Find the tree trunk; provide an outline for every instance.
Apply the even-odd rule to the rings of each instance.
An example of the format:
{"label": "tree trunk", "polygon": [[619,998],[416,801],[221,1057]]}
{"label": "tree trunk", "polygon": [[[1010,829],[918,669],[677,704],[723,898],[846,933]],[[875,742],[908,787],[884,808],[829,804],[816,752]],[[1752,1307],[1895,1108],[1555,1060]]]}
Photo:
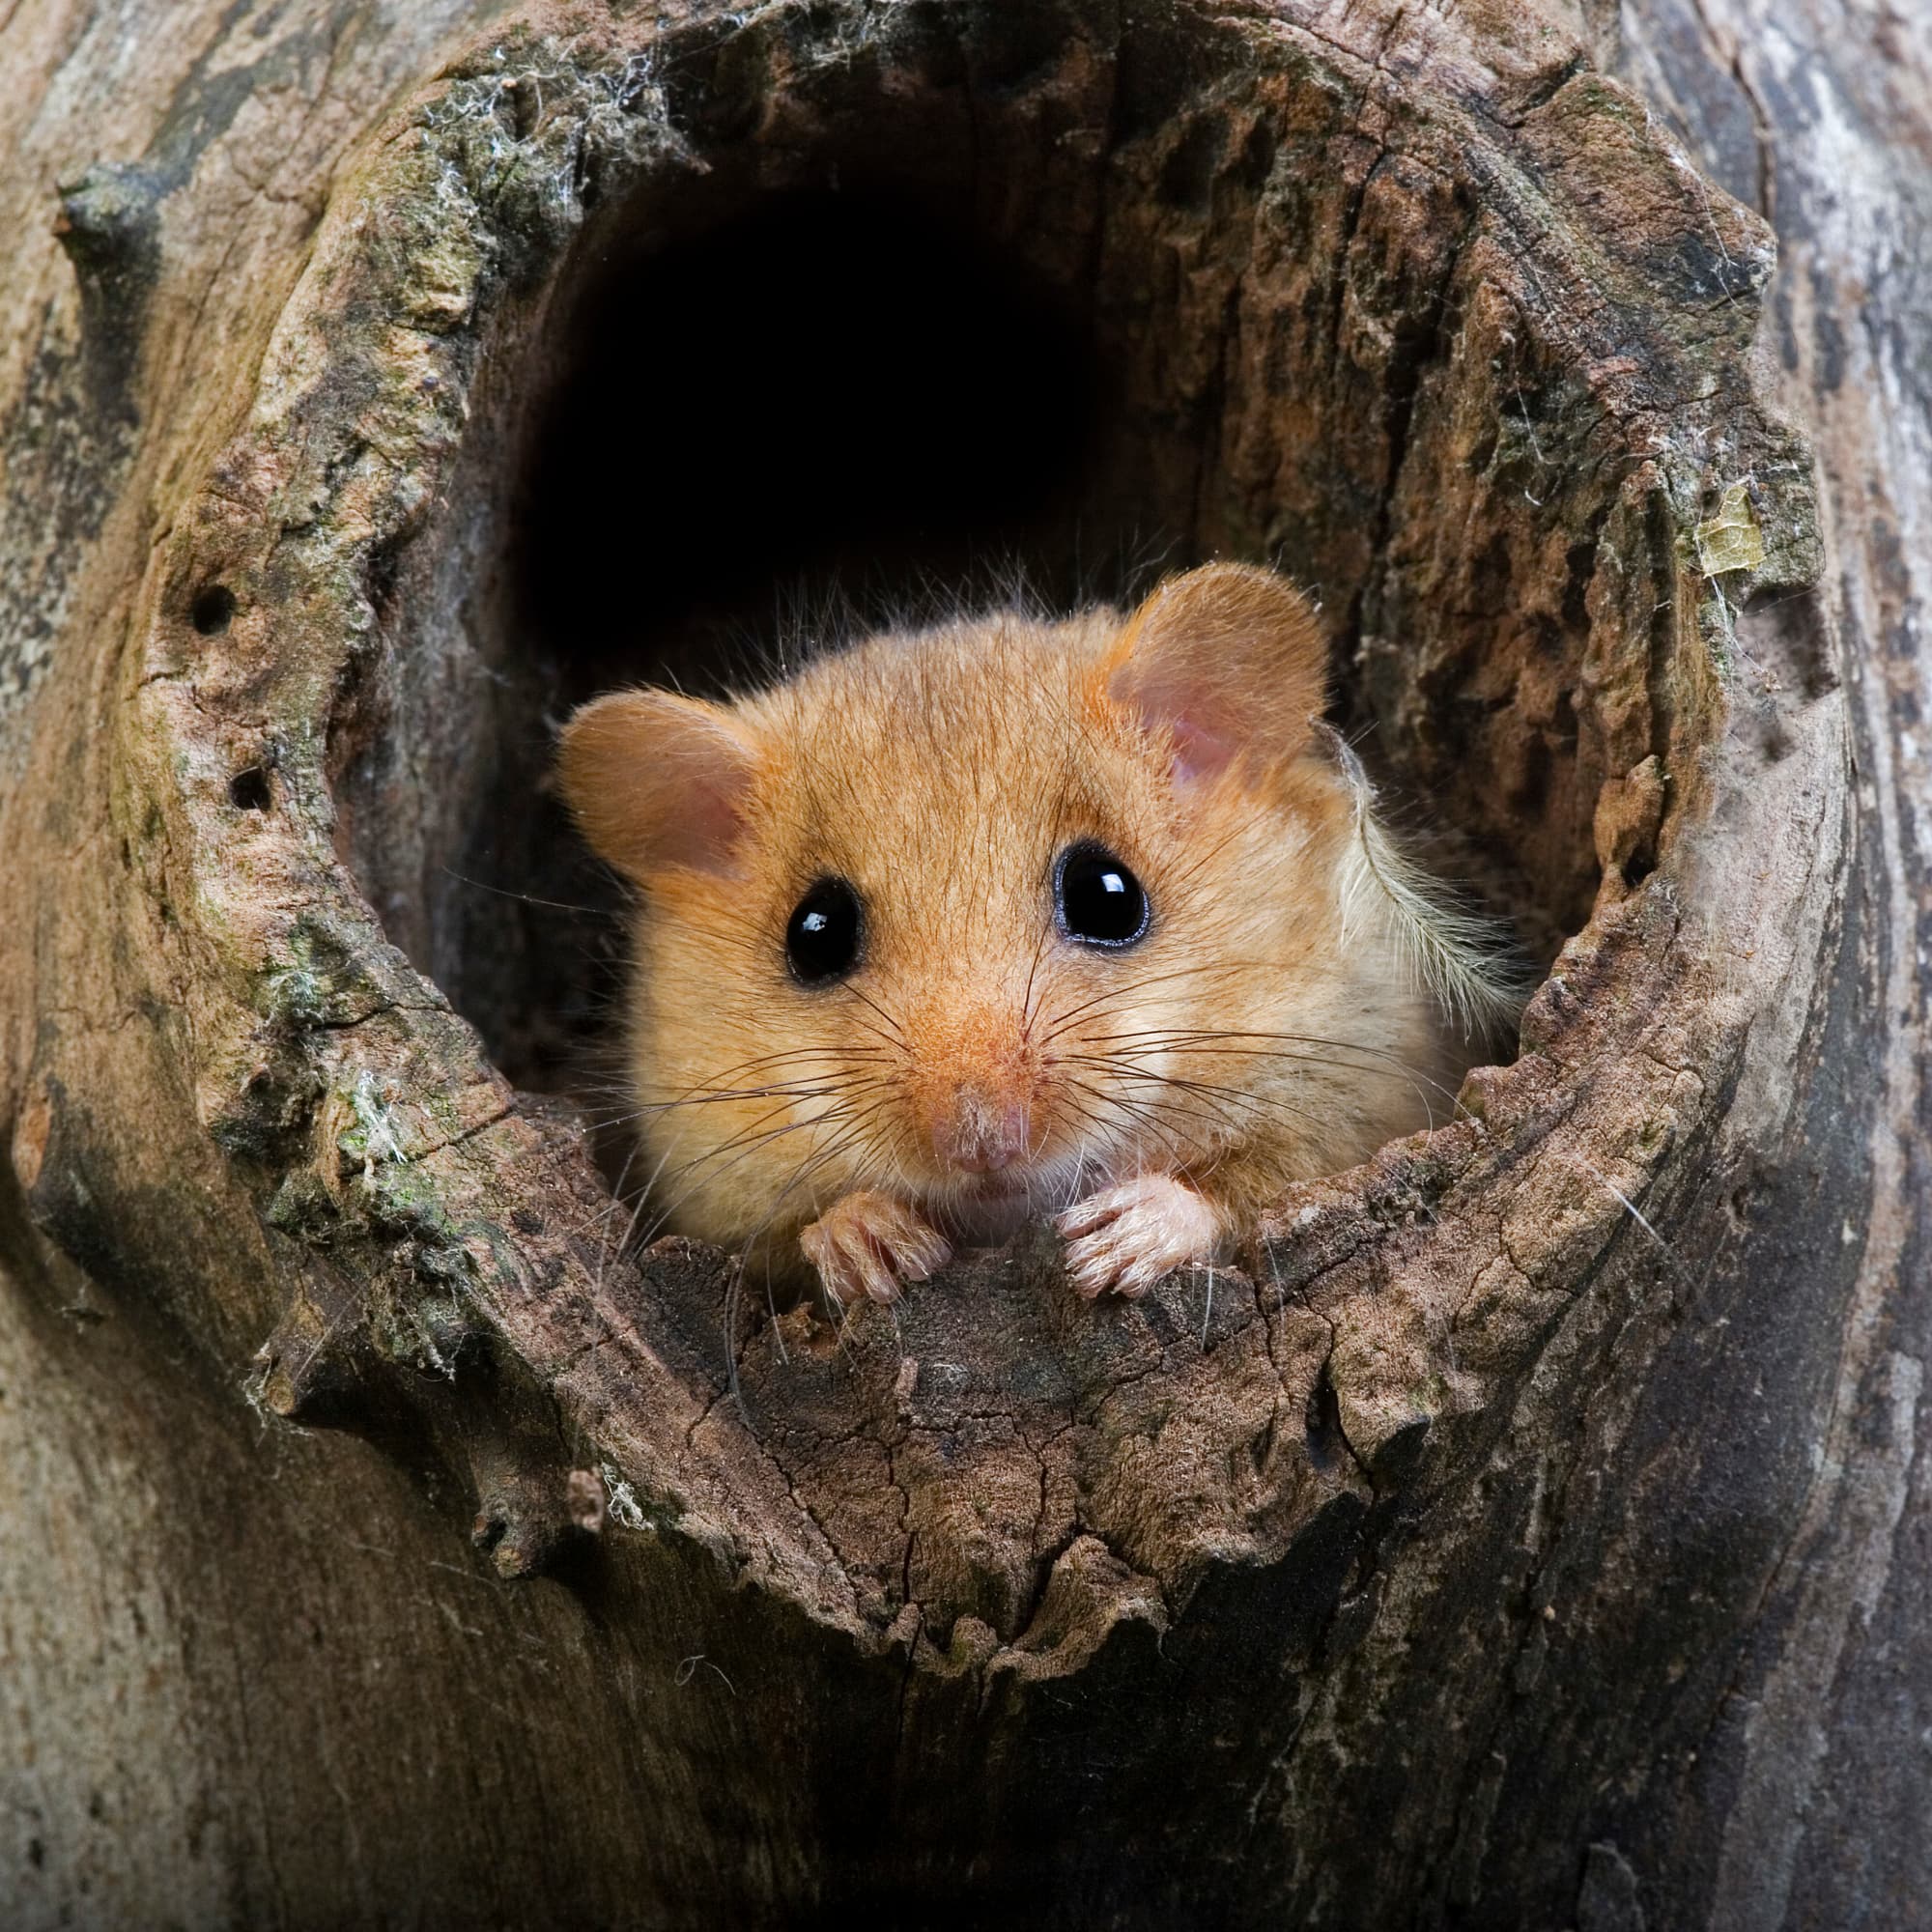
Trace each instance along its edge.
{"label": "tree trunk", "polygon": [[[1932,1479],[1918,1400],[1931,1319],[1919,1145],[1927,882],[1918,610],[1932,563],[1932,39],[1896,15],[1727,0],[1421,11],[1391,0],[680,5],[150,6],[114,15],[36,0],[0,15],[13,273],[0,294],[0,1897],[18,1925],[653,1924],[1015,1916],[1046,1923],[1774,1927],[1932,1923]],[[1471,1072],[1455,1120],[1286,1199],[1236,1269],[1179,1274],[1134,1306],[1078,1303],[1042,1235],[830,1330],[743,1293],[728,1256],[638,1241],[574,1089],[610,989],[611,907],[543,789],[549,722],[585,692],[665,668],[702,680],[793,584],[867,607],[1001,554],[1058,601],[1124,588],[1149,551],[1271,556],[1323,595],[1349,724],[1548,967],[1511,1065]]]}

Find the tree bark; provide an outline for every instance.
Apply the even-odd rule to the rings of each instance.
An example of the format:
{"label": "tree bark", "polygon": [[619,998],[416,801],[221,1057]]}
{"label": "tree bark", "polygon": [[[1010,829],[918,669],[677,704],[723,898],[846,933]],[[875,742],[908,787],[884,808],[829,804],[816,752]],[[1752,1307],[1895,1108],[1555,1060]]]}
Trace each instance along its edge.
{"label": "tree bark", "polygon": [[[1921,582],[1931,565],[1932,43],[1895,14],[1728,0],[1435,12],[1365,4],[475,6],[89,9],[29,0],[0,19],[10,96],[0,222],[19,242],[0,319],[0,1140],[1,1898],[14,1924],[696,1923],[1016,1913],[1038,1922],[1804,1926],[1932,1923],[1926,1350]],[[542,795],[547,714],[656,662],[698,675],[800,560],[824,584],[950,570],[991,534],[1063,600],[1135,543],[1274,557],[1321,591],[1336,636],[1341,713],[1548,965],[1512,1065],[1471,1073],[1456,1120],[1285,1200],[1236,1269],[1179,1275],[1135,1307],[1078,1304],[1044,1236],[979,1259],[837,1333],[743,1294],[729,1259],[676,1240],[637,1247],[563,1071],[597,982],[579,942],[611,923],[477,888],[561,899],[566,832]]]}

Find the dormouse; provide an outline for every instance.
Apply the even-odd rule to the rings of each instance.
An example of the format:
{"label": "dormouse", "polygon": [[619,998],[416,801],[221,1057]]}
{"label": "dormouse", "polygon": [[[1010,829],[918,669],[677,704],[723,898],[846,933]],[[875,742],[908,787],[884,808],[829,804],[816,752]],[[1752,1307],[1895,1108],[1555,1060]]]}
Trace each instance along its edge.
{"label": "dormouse", "polygon": [[589,843],[637,889],[626,1065],[656,1223],[737,1250],[776,1278],[819,1279],[832,1300],[889,1299],[967,1245],[1001,1240],[1030,1216],[1054,1216],[1079,1291],[1137,1295],[1176,1266],[1223,1259],[1289,1182],[1351,1166],[1387,1140],[1443,1119],[1463,1065],[1516,1004],[1494,942],[1412,868],[1382,829],[1353,755],[1322,723],[1327,647],[1313,609],[1288,582],[1263,569],[1219,562],[1167,580],[1129,614],[1102,607],[1059,622],[1006,610],[871,639],[817,659],[786,680],[720,703],[655,689],[613,693],[581,708],[561,734],[560,785]]}

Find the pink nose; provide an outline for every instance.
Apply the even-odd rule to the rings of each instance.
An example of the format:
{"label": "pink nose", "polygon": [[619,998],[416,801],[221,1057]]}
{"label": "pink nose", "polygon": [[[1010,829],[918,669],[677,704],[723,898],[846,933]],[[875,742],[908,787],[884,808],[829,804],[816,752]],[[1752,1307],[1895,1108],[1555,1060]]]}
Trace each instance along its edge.
{"label": "pink nose", "polygon": [[1026,1156],[1031,1137],[1027,1108],[1015,1102],[998,1100],[961,1090],[952,1106],[933,1122],[933,1147],[941,1163],[966,1173],[994,1173]]}

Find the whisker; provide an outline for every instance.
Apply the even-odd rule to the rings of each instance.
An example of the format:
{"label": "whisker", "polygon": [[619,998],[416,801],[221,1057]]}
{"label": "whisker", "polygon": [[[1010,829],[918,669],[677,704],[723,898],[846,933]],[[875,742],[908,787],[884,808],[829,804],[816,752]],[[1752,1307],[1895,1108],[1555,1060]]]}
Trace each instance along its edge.
{"label": "whisker", "polygon": [[[1178,1164],[1184,1160],[1184,1151],[1175,1136],[1175,1129],[1151,1109],[1079,1081],[1071,1081],[1069,1085],[1089,1094],[1095,1100],[1123,1114],[1136,1125],[1153,1132],[1170,1159]],[[1096,1126],[1100,1124],[1090,1112],[1087,1117]]]}
{"label": "whisker", "polygon": [[[1090,1037],[1089,1044],[1129,1043],[1142,1045],[1146,1050],[1259,1059],[1283,1059],[1331,1066],[1339,1070],[1389,1070],[1432,1087],[1444,1097],[1453,1098],[1455,1090],[1422,1072],[1401,1055],[1364,1042],[1333,1041],[1317,1037],[1279,1033],[1250,1033],[1229,1032],[1193,1034],[1155,1032]],[[1283,1040],[1327,1049],[1325,1056],[1250,1047],[1206,1045],[1197,1042],[1223,1039],[1261,1039]],[[1384,1063],[1384,1069],[1363,1068],[1349,1061],[1327,1057],[1344,1051]]]}
{"label": "whisker", "polygon": [[1184,1076],[1086,1056],[1073,1056],[1076,1063],[1095,1065],[1119,1078],[1162,1086],[1198,1096],[1211,1104],[1218,1102],[1225,1107],[1239,1107],[1258,1114],[1285,1113],[1306,1123],[1317,1123],[1322,1116],[1308,1105],[1284,1094],[1262,1094],[1246,1089],[1197,1080]]}
{"label": "whisker", "polygon": [[[666,1226],[671,1214],[705,1181],[714,1181],[730,1173],[762,1149],[787,1136],[822,1126],[837,1115],[828,1115],[802,1122],[793,1122],[760,1132],[755,1125],[729,1141],[696,1154],[671,1173],[672,1184],[685,1179],[726,1153],[734,1156],[725,1166],[694,1181],[669,1199],[660,1203],[658,1214],[647,1238],[652,1238]],[[765,1114],[760,1121],[772,1119],[772,1113]]]}
{"label": "whisker", "polygon": [[582,914],[600,919],[610,919],[617,916],[611,907],[597,907],[550,899],[526,893],[497,886],[465,875],[446,866],[438,867],[447,878],[471,888],[538,907]]}
{"label": "whisker", "polygon": [[647,1103],[625,1114],[609,1116],[593,1123],[606,1128],[653,1114],[660,1114],[682,1108],[778,1097],[792,1100],[810,1099],[840,1094],[847,1091],[851,1082],[826,1086],[799,1086],[777,1084],[755,1089],[731,1090],[692,1095],[683,1099]]}
{"label": "whisker", "polygon": [[[1224,1127],[1230,1124],[1225,1114],[1208,1105],[1174,1106],[1171,1111],[1204,1122],[1210,1127]],[[1132,1105],[1139,1112],[1153,1118],[1163,1118],[1154,1114],[1154,1103],[1148,1101],[1126,1101],[1120,1095],[1108,1094],[1087,1082],[1078,1082],[1082,1090],[1095,1093],[1118,1105]],[[1141,1075],[1141,1079],[1165,1085],[1179,1085],[1157,1075]]]}
{"label": "whisker", "polygon": [[[852,1136],[887,1103],[890,1094],[883,1094],[855,1114],[848,1108],[832,1110],[806,1122],[792,1122],[747,1139],[705,1151],[676,1171],[674,1180],[690,1176],[706,1163],[737,1148],[736,1157],[716,1174],[702,1178],[710,1182],[734,1170],[743,1161],[779,1139],[808,1129],[833,1125],[838,1130],[828,1148],[811,1151],[806,1159],[823,1161],[851,1143]],[[688,1188],[664,1208],[667,1215],[695,1190]],[[783,1200],[792,1182],[775,1196],[774,1208]]]}
{"label": "whisker", "polygon": [[1051,920],[1042,921],[1040,935],[1030,965],[1021,1002],[1021,1033],[1023,1038],[1029,1037],[1035,1015],[1033,1001],[1037,976],[1054,928]]}
{"label": "whisker", "polygon": [[888,1011],[854,983],[847,980],[845,990],[874,1012],[885,1022],[889,1037],[895,1043],[904,1045],[904,1035],[898,1024]]}

